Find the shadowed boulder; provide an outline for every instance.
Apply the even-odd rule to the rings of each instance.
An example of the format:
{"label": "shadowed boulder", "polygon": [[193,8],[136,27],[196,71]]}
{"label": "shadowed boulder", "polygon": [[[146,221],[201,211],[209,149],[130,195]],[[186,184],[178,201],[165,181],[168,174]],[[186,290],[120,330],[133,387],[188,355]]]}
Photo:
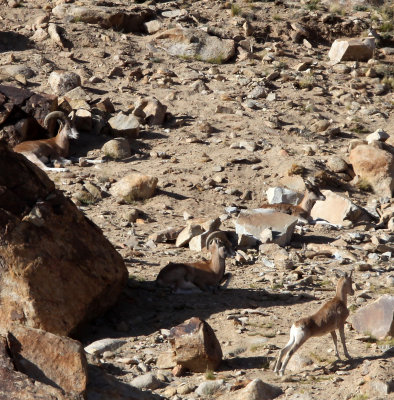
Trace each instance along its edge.
{"label": "shadowed boulder", "polygon": [[4,143],[0,143],[0,299],[2,306],[0,316],[0,330],[5,330],[14,322],[62,335],[67,335],[77,330],[80,324],[99,315],[113,305],[127,281],[127,270],[121,257],[110,243],[103,235],[100,229],[83,215],[72,202],[59,191],[45,173],[21,155],[8,150]]}

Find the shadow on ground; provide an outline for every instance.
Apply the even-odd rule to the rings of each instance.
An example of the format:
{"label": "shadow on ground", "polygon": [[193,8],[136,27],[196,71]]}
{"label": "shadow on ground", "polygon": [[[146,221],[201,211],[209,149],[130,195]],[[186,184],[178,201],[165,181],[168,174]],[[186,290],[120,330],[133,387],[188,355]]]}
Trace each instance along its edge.
{"label": "shadow on ground", "polygon": [[15,32],[10,32],[6,31],[4,32],[0,32],[0,52],[15,51],[21,51],[26,50],[32,47],[32,42],[25,36]]}
{"label": "shadow on ground", "polygon": [[[97,340],[103,338],[148,335],[161,329],[168,329],[179,324],[192,317],[198,317],[202,319],[208,319],[211,315],[230,310],[237,311],[248,308],[262,308],[274,305],[290,305],[309,301],[314,298],[303,293],[295,295],[288,293],[275,293],[254,289],[226,289],[214,294],[208,292],[187,294],[175,294],[164,288],[157,288],[154,282],[150,281],[139,282],[131,279],[117,303],[107,314],[84,327],[77,338],[83,342]],[[128,332],[118,332],[115,327],[121,322],[125,322],[129,327]]]}

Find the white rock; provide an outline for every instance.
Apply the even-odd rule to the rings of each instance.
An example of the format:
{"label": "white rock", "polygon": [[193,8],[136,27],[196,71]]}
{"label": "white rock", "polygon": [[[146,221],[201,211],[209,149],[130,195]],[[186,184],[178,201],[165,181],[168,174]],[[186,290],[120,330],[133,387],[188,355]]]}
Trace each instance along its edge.
{"label": "white rock", "polygon": [[117,339],[105,338],[107,339],[102,339],[94,342],[84,348],[85,352],[90,353],[88,354],[98,355],[103,353],[106,351],[114,351],[126,343],[126,341],[125,340]]}
{"label": "white rock", "polygon": [[149,389],[154,390],[160,387],[161,383],[156,377],[153,373],[149,373],[142,375],[135,378],[130,382],[131,385],[139,389]]}
{"label": "white rock", "polygon": [[253,210],[249,210],[242,212],[236,221],[234,222],[237,234],[251,235],[258,240],[260,240],[261,235],[267,227],[272,230],[273,236],[273,243],[279,244],[280,246],[284,246],[289,243],[292,237],[298,218],[293,216],[267,209],[257,209]]}
{"label": "white rock", "polygon": [[297,205],[303,197],[303,195],[292,190],[281,187],[273,187],[268,189],[266,193],[268,202],[270,204],[285,203],[290,204]]}
{"label": "white rock", "polygon": [[48,82],[51,87],[53,91],[56,95],[63,95],[67,92],[76,87],[81,85],[81,79],[79,75],[73,72],[61,71],[54,71],[50,74]]}
{"label": "white rock", "polygon": [[149,34],[153,34],[157,32],[161,29],[163,25],[162,24],[159,20],[153,20],[151,21],[145,22],[144,25],[146,30]]}
{"label": "white rock", "polygon": [[387,140],[390,136],[389,134],[382,129],[380,128],[378,129],[366,137],[368,144],[370,144],[375,141],[381,141],[383,142]]}
{"label": "white rock", "polygon": [[224,380],[223,379],[219,379],[219,380],[206,381],[201,383],[198,387],[195,392],[197,394],[200,396],[211,396],[216,392],[221,389],[224,384]]}
{"label": "white rock", "polygon": [[115,116],[110,118],[108,122],[112,129],[115,135],[127,136],[134,137],[138,136],[140,128],[140,124],[138,118],[133,115],[126,115],[121,112]]}

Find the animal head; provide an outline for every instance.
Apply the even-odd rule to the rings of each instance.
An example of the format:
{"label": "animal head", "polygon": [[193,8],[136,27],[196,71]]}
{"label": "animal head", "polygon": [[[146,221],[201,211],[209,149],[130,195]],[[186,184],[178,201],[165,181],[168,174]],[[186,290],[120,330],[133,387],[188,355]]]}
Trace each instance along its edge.
{"label": "animal head", "polygon": [[221,258],[225,258],[234,255],[234,251],[231,243],[227,237],[226,233],[222,231],[215,231],[208,236],[206,240],[207,248],[212,252],[216,250]]}
{"label": "animal head", "polygon": [[59,122],[59,132],[65,129],[68,137],[72,139],[78,139],[79,134],[75,127],[75,111],[72,111],[68,117],[61,111],[55,111],[48,114],[47,115],[44,120],[44,126],[47,128],[50,120],[55,119]]}
{"label": "animal head", "polygon": [[343,280],[343,286],[346,294],[353,295],[354,295],[353,282],[352,277],[353,271],[352,269],[349,275],[347,272],[343,272],[339,270],[335,270],[336,276]]}
{"label": "animal head", "polygon": [[305,180],[305,186],[309,196],[310,200],[319,201],[323,201],[327,199],[323,193],[322,194],[318,187],[313,180],[309,179],[310,180]]}

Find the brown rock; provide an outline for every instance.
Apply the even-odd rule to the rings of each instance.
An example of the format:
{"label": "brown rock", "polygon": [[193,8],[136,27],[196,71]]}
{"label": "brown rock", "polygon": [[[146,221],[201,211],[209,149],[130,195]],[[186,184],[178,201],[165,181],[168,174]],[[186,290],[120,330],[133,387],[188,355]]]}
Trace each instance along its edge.
{"label": "brown rock", "polygon": [[11,358],[10,360],[6,339],[5,337],[0,336],[0,399],[3,400],[12,399],[35,400],[42,399],[65,400],[77,400],[76,396],[65,394],[59,389],[49,385],[47,385],[39,381],[32,381],[27,375],[15,370]]}
{"label": "brown rock", "polygon": [[162,125],[164,122],[166,114],[167,106],[163,105],[160,101],[155,98],[153,98],[148,101],[147,105],[143,108],[143,110],[146,116],[145,118],[146,122],[150,125],[156,126],[157,125]]}
{"label": "brown rock", "polygon": [[172,345],[173,350],[175,354],[174,358],[177,364],[182,366],[193,372],[205,372],[207,369],[212,370],[216,370],[222,359],[222,351],[219,342],[216,337],[214,332],[208,323],[196,317],[194,317],[173,328],[172,327],[169,339]]}
{"label": "brown rock", "polygon": [[221,400],[226,400],[224,399],[233,400],[271,400],[277,397],[283,393],[281,388],[264,382],[260,379],[254,379],[244,388],[236,391],[236,392],[224,395],[219,398]]}
{"label": "brown rock", "polygon": [[81,323],[102,313],[115,302],[127,279],[127,271],[121,257],[103,235],[100,229],[85,217],[70,200],[54,187],[53,183],[44,172],[27,160],[24,156],[7,150],[4,144],[0,144],[0,186],[2,194],[0,198],[0,256],[2,273],[0,277],[0,300],[1,304],[0,329],[7,329],[12,323],[16,322],[57,334],[66,335],[75,330]]}
{"label": "brown rock", "polygon": [[329,57],[331,61],[337,63],[343,61],[368,61],[373,55],[375,45],[374,38],[368,38],[363,40],[361,39],[338,39],[334,41],[329,52]]}
{"label": "brown rock", "polygon": [[394,308],[394,295],[384,295],[374,302],[358,310],[353,317],[352,324],[357,331],[364,334],[368,334],[378,339],[383,339],[388,335],[394,336],[394,322],[393,318]]}
{"label": "brown rock", "polygon": [[13,326],[7,336],[8,344],[14,365],[18,370],[33,379],[40,382],[53,385],[54,384],[62,389],[67,393],[78,395],[82,395],[85,393],[87,381],[87,361],[81,344],[74,340],[64,337],[59,336],[37,329],[20,326]]}
{"label": "brown rock", "polygon": [[153,196],[157,186],[158,178],[150,176],[137,173],[133,173],[126,176],[112,186],[111,191],[112,194],[117,197],[121,200],[127,202],[125,203],[130,203],[136,200],[141,200],[149,198]]}
{"label": "brown rock", "polygon": [[351,150],[349,157],[350,162],[352,165],[355,173],[359,178],[364,179],[371,185],[375,193],[379,194],[379,196],[386,196],[391,197],[394,189],[394,155],[389,152],[372,145],[359,145]]}
{"label": "brown rock", "polygon": [[[28,90],[10,86],[0,85],[0,139],[5,139],[11,147],[12,147],[24,140],[32,140],[46,138],[48,133],[43,124],[45,116],[50,112],[56,110],[57,106],[57,97],[52,95],[35,93]],[[54,135],[56,120],[53,124],[49,124],[49,132]]]}

